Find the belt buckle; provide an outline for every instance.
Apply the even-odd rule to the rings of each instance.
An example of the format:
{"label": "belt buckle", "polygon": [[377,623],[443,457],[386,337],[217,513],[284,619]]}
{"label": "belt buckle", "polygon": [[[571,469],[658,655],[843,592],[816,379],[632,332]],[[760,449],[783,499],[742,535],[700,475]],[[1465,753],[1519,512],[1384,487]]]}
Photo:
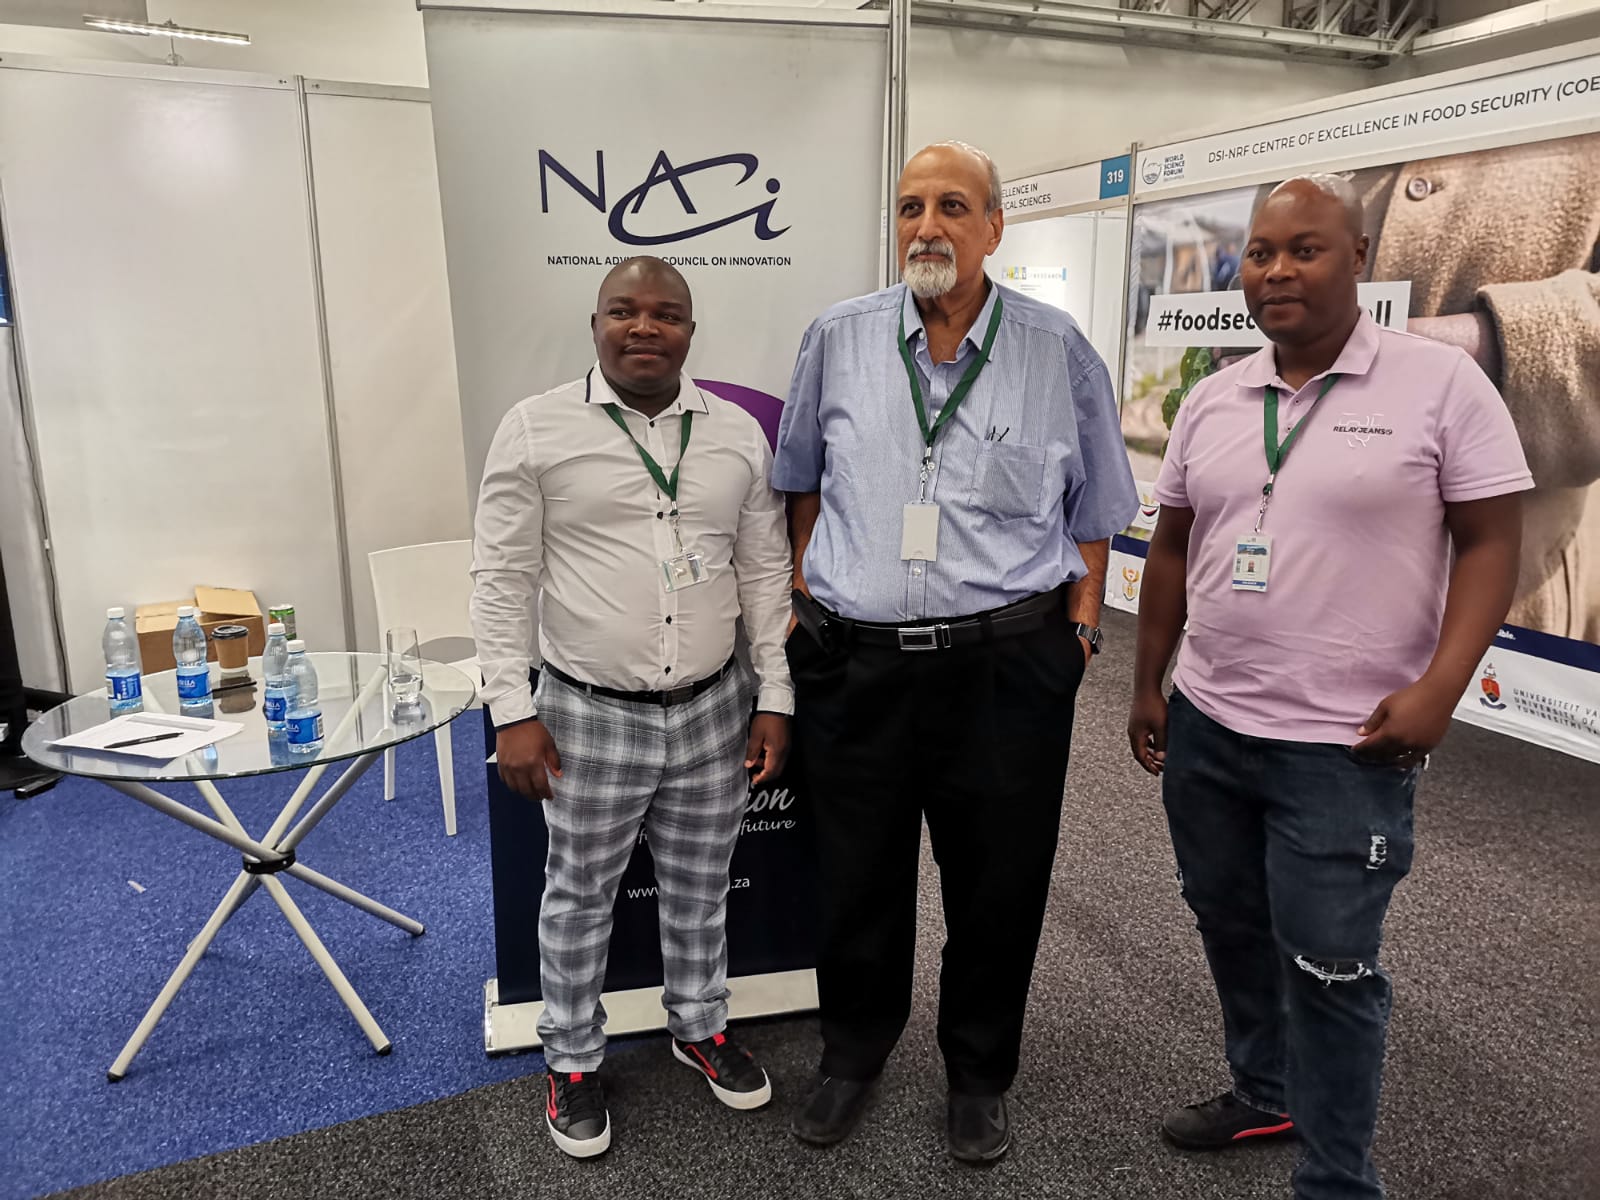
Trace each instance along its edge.
{"label": "belt buckle", "polygon": [[949,624],[940,623],[935,625],[900,627],[897,631],[899,647],[902,651],[928,651],[951,648],[951,633]]}
{"label": "belt buckle", "polygon": [[667,690],[662,693],[662,706],[669,706],[688,701],[693,698],[695,684],[691,683]]}

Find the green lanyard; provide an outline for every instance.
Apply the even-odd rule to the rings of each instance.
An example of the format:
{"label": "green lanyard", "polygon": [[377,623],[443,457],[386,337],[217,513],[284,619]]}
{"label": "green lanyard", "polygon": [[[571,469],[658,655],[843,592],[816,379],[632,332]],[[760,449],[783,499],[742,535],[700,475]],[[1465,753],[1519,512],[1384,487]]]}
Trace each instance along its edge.
{"label": "green lanyard", "polygon": [[616,405],[606,404],[602,406],[609,416],[633,443],[641,459],[657,486],[673,503],[676,517],[677,490],[682,459],[690,441],[693,412],[685,411],[681,418],[681,435],[679,460],[668,477],[650,453],[637,439],[629,428],[624,417]]}
{"label": "green lanyard", "polygon": [[1298,435],[1322,400],[1339,380],[1340,375],[1330,375],[1325,378],[1319,393],[1306,413],[1292,428],[1280,445],[1278,431],[1279,392],[1269,384],[1265,389],[1264,418],[1264,446],[1269,475],[1262,491],[1262,499],[1254,531],[1260,533],[1264,517],[1279,471]]}
{"label": "green lanyard", "polygon": [[932,465],[934,443],[940,432],[956,414],[990,357],[1002,316],[1002,297],[996,291],[992,313],[981,348],[968,367],[934,422],[930,425],[912,352],[907,342],[903,306],[900,315],[898,346],[906,371],[918,423],[925,444],[919,504],[925,499],[927,483]]}

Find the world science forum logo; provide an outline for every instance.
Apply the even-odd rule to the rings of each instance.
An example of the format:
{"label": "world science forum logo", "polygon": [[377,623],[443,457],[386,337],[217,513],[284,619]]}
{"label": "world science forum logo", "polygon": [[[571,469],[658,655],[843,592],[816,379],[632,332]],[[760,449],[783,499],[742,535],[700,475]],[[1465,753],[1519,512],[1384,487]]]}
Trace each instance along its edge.
{"label": "world science forum logo", "polygon": [[[756,154],[729,153],[678,164],[663,150],[659,150],[641,182],[613,200],[614,189],[608,190],[605,151],[595,150],[592,175],[563,161],[545,149],[538,150],[540,212],[550,213],[552,176],[607,219],[608,231],[617,242],[636,247],[664,246],[692,239],[748,220],[757,239],[772,242],[791,227],[773,228],[773,211],[782,185],[776,175],[768,175],[759,186],[769,198],[750,205],[762,192],[745,188],[762,171]],[[641,211],[658,191],[666,203],[653,203],[648,213]]]}

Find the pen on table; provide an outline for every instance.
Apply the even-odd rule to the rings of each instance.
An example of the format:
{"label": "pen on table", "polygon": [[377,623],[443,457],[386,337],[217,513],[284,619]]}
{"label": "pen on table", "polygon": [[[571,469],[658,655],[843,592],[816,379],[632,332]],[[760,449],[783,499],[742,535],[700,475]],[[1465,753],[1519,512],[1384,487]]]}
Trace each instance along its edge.
{"label": "pen on table", "polygon": [[111,749],[128,747],[166,740],[183,736],[184,730],[164,733],[110,743],[104,748]]}

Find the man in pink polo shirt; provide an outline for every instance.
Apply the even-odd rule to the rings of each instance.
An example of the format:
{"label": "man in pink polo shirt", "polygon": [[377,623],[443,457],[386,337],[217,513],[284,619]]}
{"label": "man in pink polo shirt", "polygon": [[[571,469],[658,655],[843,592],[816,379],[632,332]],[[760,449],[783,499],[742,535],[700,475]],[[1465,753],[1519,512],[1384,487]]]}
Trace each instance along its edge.
{"label": "man in pink polo shirt", "polygon": [[[1140,765],[1163,778],[1163,797],[1186,900],[1195,914],[1222,1006],[1231,1089],[1215,1099],[1167,1113],[1162,1131],[1177,1146],[1202,1150],[1298,1132],[1305,1148],[1294,1179],[1296,1200],[1364,1200],[1384,1195],[1371,1157],[1391,988],[1377,960],[1386,907],[1413,860],[1412,802],[1417,780],[1509,606],[1518,572],[1521,492],[1533,486],[1508,410],[1486,377],[1461,350],[1379,327],[1359,308],[1356,286],[1368,253],[1359,201],[1343,178],[1322,175],[1283,183],[1256,215],[1240,269],[1248,308],[1272,345],[1198,384],[1181,407],[1156,490],[1162,513],[1151,544],[1141,599],[1130,742]],[[1162,695],[1163,675],[1182,636],[1170,704]]]}

